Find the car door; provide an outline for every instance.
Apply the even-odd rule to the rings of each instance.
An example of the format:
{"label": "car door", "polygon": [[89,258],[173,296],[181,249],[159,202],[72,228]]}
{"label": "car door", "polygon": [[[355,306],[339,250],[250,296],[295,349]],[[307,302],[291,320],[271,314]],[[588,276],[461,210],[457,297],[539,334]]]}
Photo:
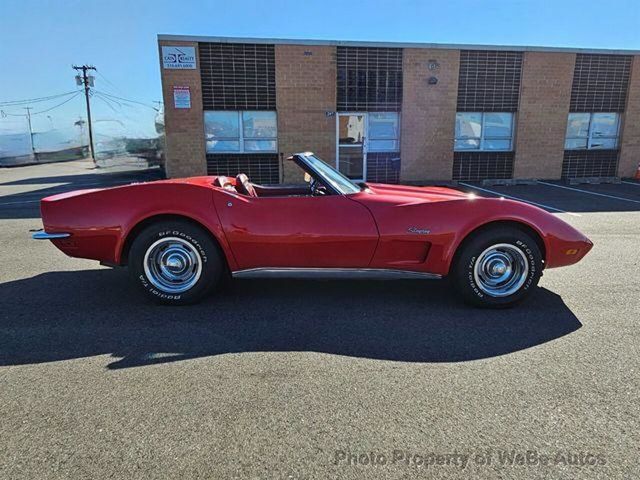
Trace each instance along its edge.
{"label": "car door", "polygon": [[374,219],[367,208],[343,195],[274,197],[251,197],[239,194],[215,195],[215,205],[227,239],[240,269],[271,267],[327,268],[331,267],[362,268],[369,265],[378,241],[378,232]]}

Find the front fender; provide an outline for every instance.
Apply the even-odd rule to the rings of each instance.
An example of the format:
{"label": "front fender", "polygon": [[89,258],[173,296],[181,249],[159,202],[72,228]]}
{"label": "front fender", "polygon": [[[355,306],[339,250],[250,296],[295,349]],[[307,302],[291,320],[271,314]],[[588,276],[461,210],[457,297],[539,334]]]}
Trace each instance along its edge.
{"label": "front fender", "polygon": [[[468,199],[469,204],[457,211],[455,225],[450,226],[451,230],[447,242],[442,245],[441,255],[435,255],[429,259],[429,269],[433,268],[434,272],[444,275],[448,273],[456,253],[462,242],[476,231],[494,224],[513,222],[528,228],[538,236],[544,246],[545,268],[553,268],[572,264],[578,261],[586,255],[593,245],[589,239],[580,232],[558,217],[532,205],[507,199],[491,198]],[[439,249],[435,248],[434,253]]]}

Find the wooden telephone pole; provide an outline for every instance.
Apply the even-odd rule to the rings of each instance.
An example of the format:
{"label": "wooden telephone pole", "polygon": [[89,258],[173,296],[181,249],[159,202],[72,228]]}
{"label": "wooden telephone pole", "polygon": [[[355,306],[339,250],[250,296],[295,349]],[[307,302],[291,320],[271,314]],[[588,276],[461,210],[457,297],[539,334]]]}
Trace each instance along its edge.
{"label": "wooden telephone pole", "polygon": [[93,66],[86,65],[78,66],[73,65],[73,69],[77,71],[82,70],[82,76],[77,75],[76,79],[78,84],[84,86],[84,90],[86,103],[89,138],[90,155],[95,166],[97,167],[94,147],[92,125],[90,105],[89,94],[91,84],[94,78],[87,75],[87,71],[97,69]]}
{"label": "wooden telephone pole", "polygon": [[36,153],[34,143],[34,139],[31,120],[31,111],[32,107],[25,107],[23,108],[27,111],[26,116],[28,123],[29,132],[30,136],[30,143],[33,157],[34,161],[37,161]]}

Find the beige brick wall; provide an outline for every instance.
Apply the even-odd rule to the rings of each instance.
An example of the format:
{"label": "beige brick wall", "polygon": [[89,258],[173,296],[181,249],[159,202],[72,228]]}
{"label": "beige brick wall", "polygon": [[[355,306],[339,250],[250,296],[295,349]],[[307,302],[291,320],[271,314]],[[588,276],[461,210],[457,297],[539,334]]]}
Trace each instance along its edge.
{"label": "beige brick wall", "polygon": [[[167,175],[172,178],[206,174],[206,165],[201,82],[199,66],[199,58],[196,59],[196,69],[191,70],[167,69],[162,68],[162,56],[161,49],[162,45],[181,46],[194,46],[198,58],[197,42],[160,41],[159,45],[163,98],[165,110],[166,148],[166,167]],[[173,86],[189,86],[191,94],[191,109],[174,109]]]}
{"label": "beige brick wall", "polygon": [[[279,151],[286,157],[300,151],[312,151],[330,164],[335,166],[336,136],[336,119],[332,116],[327,117],[325,112],[336,112],[336,48],[332,46],[275,45],[276,82],[276,96],[278,120]],[[301,171],[297,166],[285,161],[284,178],[285,184],[301,180]]]}
{"label": "beige brick wall", "polygon": [[516,122],[516,132],[514,178],[558,179],[561,175],[566,127],[569,110],[575,60],[575,53],[524,52],[520,102]]}
{"label": "beige brick wall", "polygon": [[621,151],[619,163],[618,175],[622,177],[634,177],[637,171],[640,160],[640,55],[636,55],[633,59],[631,76],[630,80],[626,110],[623,120],[623,126],[621,138]]}
{"label": "beige brick wall", "polygon": [[[452,179],[453,148],[460,50],[406,48],[403,52],[403,99],[401,121],[401,182]],[[329,163],[335,165],[336,141],[335,116],[326,116],[326,112],[336,112],[336,46],[275,45],[275,52],[279,150],[285,157],[297,151],[312,150]],[[515,178],[560,178],[564,141],[575,58],[573,53],[525,52],[519,110],[517,115],[515,145]],[[200,71],[199,67],[193,70],[166,70],[161,68],[163,96],[165,108],[167,175],[174,177],[206,174],[206,164]],[[628,102],[623,124],[619,170],[620,176],[634,176],[640,159],[640,56],[634,56]],[[189,86],[191,91],[191,109],[174,109],[173,86]],[[284,182],[300,181],[301,176],[298,168],[285,161]],[[160,41],[158,45],[183,45],[197,47],[197,42]],[[436,60],[440,66],[435,72],[428,69],[429,60]],[[437,85],[429,85],[427,79],[434,75],[438,80]]]}
{"label": "beige brick wall", "polygon": [[[452,179],[453,148],[460,54],[459,50],[430,49],[416,49],[408,48],[403,51],[403,96],[401,124],[402,133],[401,142],[401,181],[448,180]],[[428,60],[436,60],[440,65],[439,71],[428,70]],[[431,75],[437,77],[438,81],[437,85],[430,85],[426,82]]]}

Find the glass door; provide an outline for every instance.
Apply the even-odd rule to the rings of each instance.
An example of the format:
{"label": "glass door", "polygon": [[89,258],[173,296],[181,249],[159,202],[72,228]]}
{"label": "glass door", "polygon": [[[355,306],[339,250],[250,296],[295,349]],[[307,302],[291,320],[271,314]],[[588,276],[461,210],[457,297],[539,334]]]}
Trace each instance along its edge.
{"label": "glass door", "polygon": [[364,181],[366,177],[366,163],[368,119],[366,113],[339,113],[337,116],[337,166],[339,171],[351,179],[358,181]]}

